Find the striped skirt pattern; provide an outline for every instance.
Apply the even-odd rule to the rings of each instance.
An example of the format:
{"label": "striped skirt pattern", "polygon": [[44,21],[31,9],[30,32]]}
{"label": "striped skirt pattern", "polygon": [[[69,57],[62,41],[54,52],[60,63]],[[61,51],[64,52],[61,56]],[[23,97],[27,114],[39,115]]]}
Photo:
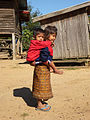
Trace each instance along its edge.
{"label": "striped skirt pattern", "polygon": [[36,65],[34,70],[33,81],[33,86],[32,90],[33,96],[34,97],[38,99],[43,99],[44,100],[49,99],[53,97],[52,92],[50,80],[50,71],[48,67],[42,64],[40,65]]}

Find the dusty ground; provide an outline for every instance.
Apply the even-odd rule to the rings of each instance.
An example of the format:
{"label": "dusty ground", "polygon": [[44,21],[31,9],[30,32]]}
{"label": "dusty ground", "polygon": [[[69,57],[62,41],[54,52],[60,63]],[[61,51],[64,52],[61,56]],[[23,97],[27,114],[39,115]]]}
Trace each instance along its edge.
{"label": "dusty ground", "polygon": [[52,107],[51,111],[48,112],[36,111],[34,107],[33,107],[36,103],[35,98],[34,100],[31,96],[32,83],[33,73],[33,67],[29,66],[28,64],[24,64],[25,60],[18,60],[14,61],[10,60],[0,60],[0,120],[90,120],[90,68],[86,68],[70,70],[64,70],[64,74],[62,76],[51,73],[51,80],[53,92],[54,97],[47,102],[52,106]]}

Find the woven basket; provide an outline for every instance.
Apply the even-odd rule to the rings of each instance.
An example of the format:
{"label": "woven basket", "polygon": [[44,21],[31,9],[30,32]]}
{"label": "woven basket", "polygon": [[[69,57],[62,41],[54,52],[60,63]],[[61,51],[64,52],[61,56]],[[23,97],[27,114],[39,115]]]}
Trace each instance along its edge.
{"label": "woven basket", "polygon": [[38,99],[43,99],[44,100],[49,99],[53,97],[52,92],[50,80],[50,71],[48,67],[44,65],[37,65],[34,70],[33,83],[33,87],[32,91],[33,93],[33,97],[37,98]]}

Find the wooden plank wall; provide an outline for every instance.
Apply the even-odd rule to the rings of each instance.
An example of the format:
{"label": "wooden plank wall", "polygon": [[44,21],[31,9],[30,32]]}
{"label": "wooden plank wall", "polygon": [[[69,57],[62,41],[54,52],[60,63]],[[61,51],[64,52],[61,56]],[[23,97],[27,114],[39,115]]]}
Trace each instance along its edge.
{"label": "wooden plank wall", "polygon": [[44,20],[41,24],[42,24],[42,28],[44,28],[48,25],[54,25],[58,28],[58,32],[57,37],[55,41],[54,54],[54,59],[58,59],[71,58],[77,58],[88,57],[86,56],[90,55],[90,54],[89,50],[90,52],[89,44],[90,46],[88,27],[88,18],[87,13],[78,14],[73,16],[68,13],[67,17],[62,17],[62,20],[59,15],[57,19],[58,20],[55,20],[51,21],[51,20],[44,24]]}
{"label": "wooden plank wall", "polygon": [[9,0],[5,1],[7,0],[0,0],[0,34],[9,34],[13,32],[14,32],[14,23],[15,25],[14,21],[13,10],[11,7],[12,5],[11,0],[7,1]]}
{"label": "wooden plank wall", "polygon": [[0,0],[0,34],[12,34],[14,31],[18,36],[21,32],[21,27],[19,17],[19,11],[18,4],[18,0]]}
{"label": "wooden plank wall", "polygon": [[0,0],[0,8],[12,8],[13,7],[12,4],[12,0]]}

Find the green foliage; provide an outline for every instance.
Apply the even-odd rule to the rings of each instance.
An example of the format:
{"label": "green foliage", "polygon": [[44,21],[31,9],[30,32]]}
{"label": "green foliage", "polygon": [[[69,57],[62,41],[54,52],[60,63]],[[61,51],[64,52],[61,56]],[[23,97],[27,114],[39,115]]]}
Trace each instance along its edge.
{"label": "green foliage", "polygon": [[90,22],[90,15],[88,16],[89,20],[89,24]]}
{"label": "green foliage", "polygon": [[28,50],[30,44],[30,40],[34,39],[33,38],[33,29],[36,27],[40,26],[40,23],[39,22],[33,23],[32,21],[33,17],[35,17],[39,15],[41,15],[38,9],[37,8],[34,12],[33,9],[33,8],[30,4],[29,2],[28,9],[30,12],[30,18],[29,22],[26,22],[22,24],[22,38],[23,50]]}
{"label": "green foliage", "polygon": [[27,29],[24,29],[23,32],[22,37],[23,49],[26,50],[28,49],[30,44],[30,40],[33,39],[33,32]]}

